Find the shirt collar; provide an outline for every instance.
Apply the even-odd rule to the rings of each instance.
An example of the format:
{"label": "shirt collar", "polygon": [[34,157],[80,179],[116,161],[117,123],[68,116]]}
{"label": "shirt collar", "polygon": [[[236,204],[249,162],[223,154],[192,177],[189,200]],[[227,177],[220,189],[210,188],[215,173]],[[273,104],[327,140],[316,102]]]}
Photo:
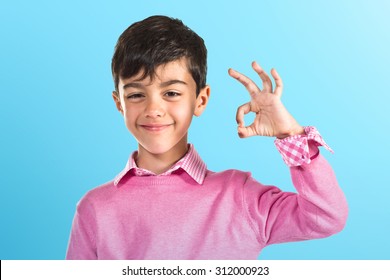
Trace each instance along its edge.
{"label": "shirt collar", "polygon": [[114,181],[114,185],[117,186],[123,177],[128,173],[133,176],[164,176],[171,175],[175,171],[181,168],[182,169],[199,184],[203,183],[206,173],[207,168],[206,165],[201,158],[194,148],[193,144],[189,144],[189,148],[187,152],[184,157],[177,162],[168,170],[163,173],[158,175],[148,170],[138,167],[135,161],[135,158],[137,154],[137,151],[133,152],[128,161],[124,169],[115,177]]}

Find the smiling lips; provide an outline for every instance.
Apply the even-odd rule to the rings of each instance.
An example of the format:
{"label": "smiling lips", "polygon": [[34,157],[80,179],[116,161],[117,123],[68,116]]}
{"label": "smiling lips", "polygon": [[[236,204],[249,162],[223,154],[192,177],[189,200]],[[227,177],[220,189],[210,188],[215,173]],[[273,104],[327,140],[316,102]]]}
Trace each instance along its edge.
{"label": "smiling lips", "polygon": [[139,126],[146,130],[154,132],[158,132],[163,130],[169,127],[170,126],[174,124],[146,124],[144,125],[142,124],[140,125]]}

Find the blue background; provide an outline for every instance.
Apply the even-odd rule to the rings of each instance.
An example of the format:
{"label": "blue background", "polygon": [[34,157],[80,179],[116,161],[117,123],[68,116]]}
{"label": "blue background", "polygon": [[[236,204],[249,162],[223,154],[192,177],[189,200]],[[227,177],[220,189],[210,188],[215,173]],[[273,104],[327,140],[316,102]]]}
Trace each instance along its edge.
{"label": "blue background", "polygon": [[112,179],[124,166],[130,153],[136,148],[136,143],[128,132],[111,98],[113,87],[110,69],[111,58],[117,38],[127,26],[150,15],[163,14],[179,18],[204,38],[209,51],[208,83],[212,86],[212,96],[206,112],[194,121],[190,131],[190,138],[212,171],[234,168],[249,171],[262,183],[276,185],[287,191],[293,190],[288,170],[273,145],[272,138],[239,139],[236,134],[235,112],[238,106],[248,101],[248,95],[243,87],[227,75],[227,68],[232,67],[259,81],[249,64],[255,59],[268,71],[274,66],[282,76],[285,86],[283,100],[289,110],[302,125],[315,125],[335,152],[334,156],[323,149],[323,154],[331,163],[349,202],[350,214],[346,227],[341,233],[326,239],[275,245],[265,248],[260,259],[390,259],[389,150],[388,84],[390,57],[390,5],[388,1],[192,1],[11,1],[1,0],[0,9],[0,129],[0,227],[0,259],[64,259],[76,202],[90,189]]}

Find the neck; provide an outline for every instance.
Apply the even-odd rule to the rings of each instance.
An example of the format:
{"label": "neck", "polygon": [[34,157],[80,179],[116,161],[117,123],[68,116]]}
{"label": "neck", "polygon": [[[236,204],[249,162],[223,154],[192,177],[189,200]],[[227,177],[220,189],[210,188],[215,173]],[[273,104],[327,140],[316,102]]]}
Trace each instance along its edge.
{"label": "neck", "polygon": [[137,158],[135,159],[138,167],[148,170],[158,175],[166,171],[185,155],[188,150],[187,142],[183,143],[178,143],[177,145],[166,152],[159,154],[155,154],[148,151],[140,145],[139,145]]}

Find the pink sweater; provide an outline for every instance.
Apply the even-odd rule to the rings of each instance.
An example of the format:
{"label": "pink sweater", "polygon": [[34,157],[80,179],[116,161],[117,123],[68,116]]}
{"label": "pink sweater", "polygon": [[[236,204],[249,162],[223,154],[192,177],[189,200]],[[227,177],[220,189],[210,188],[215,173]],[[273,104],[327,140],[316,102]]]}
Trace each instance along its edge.
{"label": "pink sweater", "polygon": [[66,259],[256,259],[263,248],[270,244],[326,237],[340,231],[345,225],[348,205],[328,162],[319,154],[310,164],[290,168],[293,183],[299,193],[283,192],[276,187],[263,185],[252,178],[250,173],[236,170],[229,170],[217,173],[205,169],[202,185],[182,169],[178,169],[169,176],[132,176],[129,171],[118,186],[112,181],[88,192],[78,205],[74,221]]}

